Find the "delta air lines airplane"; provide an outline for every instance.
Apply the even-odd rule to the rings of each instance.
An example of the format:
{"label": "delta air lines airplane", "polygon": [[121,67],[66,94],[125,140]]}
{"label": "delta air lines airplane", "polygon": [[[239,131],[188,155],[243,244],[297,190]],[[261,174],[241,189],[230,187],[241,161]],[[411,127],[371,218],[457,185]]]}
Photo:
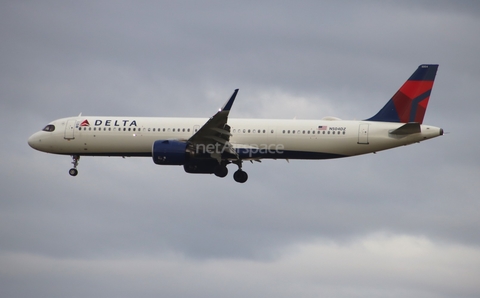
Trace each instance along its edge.
{"label": "delta air lines airplane", "polygon": [[238,88],[220,110],[210,118],[163,118],[129,117],[79,116],[59,119],[51,122],[41,131],[35,133],[28,139],[28,143],[32,148],[44,152],[72,156],[74,166],[68,172],[75,177],[78,173],[77,167],[81,156],[94,156],[151,157],[156,165],[180,165],[188,173],[214,174],[219,177],[224,177],[228,174],[227,165],[234,164],[238,167],[233,176],[235,181],[242,183],[247,181],[249,175],[241,168],[244,161],[260,161],[264,159],[326,159],[346,157],[375,152],[415,143],[443,135],[443,129],[422,124],[432,89],[438,65],[420,65],[418,68],[377,114],[363,121],[346,121],[331,116],[318,120],[229,119],[229,114],[237,94]]}

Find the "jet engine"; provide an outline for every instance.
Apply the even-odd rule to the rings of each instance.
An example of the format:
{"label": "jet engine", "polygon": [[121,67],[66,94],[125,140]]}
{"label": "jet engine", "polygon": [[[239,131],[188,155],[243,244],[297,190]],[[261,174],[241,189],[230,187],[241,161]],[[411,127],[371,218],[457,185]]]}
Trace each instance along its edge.
{"label": "jet engine", "polygon": [[174,140],[158,140],[154,142],[152,150],[152,157],[155,164],[162,165],[181,165],[185,164],[187,157],[187,143],[182,141]]}

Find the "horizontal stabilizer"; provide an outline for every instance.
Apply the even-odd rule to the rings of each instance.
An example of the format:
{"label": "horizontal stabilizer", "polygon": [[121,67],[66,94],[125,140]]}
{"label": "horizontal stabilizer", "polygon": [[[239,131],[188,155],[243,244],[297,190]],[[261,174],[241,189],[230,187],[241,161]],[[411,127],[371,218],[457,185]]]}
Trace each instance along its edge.
{"label": "horizontal stabilizer", "polygon": [[400,127],[392,131],[390,131],[390,134],[397,135],[407,135],[421,132],[420,123],[414,122],[410,122],[412,123],[407,123]]}

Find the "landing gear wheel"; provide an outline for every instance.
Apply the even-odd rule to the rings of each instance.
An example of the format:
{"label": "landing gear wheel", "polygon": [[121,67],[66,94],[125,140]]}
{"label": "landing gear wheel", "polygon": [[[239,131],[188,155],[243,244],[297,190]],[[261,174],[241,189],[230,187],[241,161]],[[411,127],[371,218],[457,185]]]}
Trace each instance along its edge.
{"label": "landing gear wheel", "polygon": [[73,166],[74,167],[69,170],[69,174],[72,176],[76,176],[78,174],[78,170],[76,169],[78,165],[80,157],[79,155],[73,155],[72,157],[73,161],[72,162]]}
{"label": "landing gear wheel", "polygon": [[234,174],[234,180],[239,183],[245,183],[248,179],[248,174],[242,170],[238,169]]}
{"label": "landing gear wheel", "polygon": [[228,175],[228,170],[226,166],[222,165],[218,165],[214,170],[214,174],[218,177],[222,178]]}

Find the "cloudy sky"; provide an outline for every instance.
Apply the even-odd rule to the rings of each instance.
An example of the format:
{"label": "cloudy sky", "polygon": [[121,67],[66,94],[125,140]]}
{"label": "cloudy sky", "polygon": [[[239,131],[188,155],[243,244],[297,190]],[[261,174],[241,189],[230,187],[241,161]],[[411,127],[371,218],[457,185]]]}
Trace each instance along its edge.
{"label": "cloudy sky", "polygon": [[[456,297],[480,297],[480,166],[478,131],[480,104],[480,2],[474,1],[125,1],[1,1],[0,10],[0,111],[4,135],[0,147],[0,297]],[[28,137],[54,119],[78,115],[210,117],[238,87],[240,91],[230,117],[319,119],[327,115],[348,119],[364,119],[374,115],[422,62],[440,64],[424,123],[444,128],[446,135],[426,142],[369,155],[331,161],[267,161],[243,166],[250,178],[246,184],[235,183],[230,175],[222,180],[211,175],[188,175],[179,167],[157,166],[148,158],[120,158],[82,157],[77,178],[69,177],[70,157],[41,153],[27,146]]]}

